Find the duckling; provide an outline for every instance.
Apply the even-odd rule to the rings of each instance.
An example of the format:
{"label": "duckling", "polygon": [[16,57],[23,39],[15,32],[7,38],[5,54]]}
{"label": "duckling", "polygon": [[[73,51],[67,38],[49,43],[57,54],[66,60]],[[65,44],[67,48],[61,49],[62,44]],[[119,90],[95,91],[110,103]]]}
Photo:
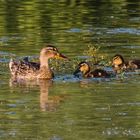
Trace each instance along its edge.
{"label": "duckling", "polygon": [[134,60],[124,61],[124,58],[121,56],[123,55],[117,54],[113,57],[112,61],[112,65],[114,69],[117,73],[121,71],[124,71],[133,70],[133,71],[137,69],[140,69],[140,60]]}
{"label": "duckling", "polygon": [[96,78],[101,77],[99,78],[103,77],[101,78],[107,78],[111,76],[111,74],[102,69],[96,69],[93,71],[91,71],[91,69],[88,63],[86,62],[82,62],[78,64],[78,67],[73,74],[74,74],[76,77],[77,73],[81,72],[83,77],[86,78],[95,77]]}
{"label": "duckling", "polygon": [[40,62],[39,63],[33,62],[29,62],[28,57],[25,57],[23,61],[19,61],[17,62],[11,59],[11,61],[9,63],[9,67],[12,77],[16,78],[25,79],[51,79],[55,76],[50,68],[48,63],[49,59],[53,58],[64,59],[68,59],[67,57],[61,54],[55,46],[51,45],[45,45],[45,47],[40,51],[40,55],[39,58]]}

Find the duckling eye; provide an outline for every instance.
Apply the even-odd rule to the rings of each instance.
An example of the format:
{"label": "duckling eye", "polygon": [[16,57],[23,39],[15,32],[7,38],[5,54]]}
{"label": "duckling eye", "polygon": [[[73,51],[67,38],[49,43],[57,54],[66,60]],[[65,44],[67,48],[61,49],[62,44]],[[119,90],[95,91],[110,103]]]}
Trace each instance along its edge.
{"label": "duckling eye", "polygon": [[116,60],[120,58],[116,56],[116,58],[115,56],[113,60]]}

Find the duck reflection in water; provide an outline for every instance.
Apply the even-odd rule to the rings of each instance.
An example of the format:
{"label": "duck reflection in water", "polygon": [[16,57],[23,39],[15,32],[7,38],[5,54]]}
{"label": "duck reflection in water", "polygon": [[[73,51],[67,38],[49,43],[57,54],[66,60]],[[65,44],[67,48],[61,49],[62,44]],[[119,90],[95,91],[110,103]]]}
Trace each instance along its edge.
{"label": "duck reflection in water", "polygon": [[29,80],[25,81],[26,80],[18,81],[16,79],[16,81],[12,79],[10,79],[10,83],[9,84],[11,88],[11,91],[15,91],[13,90],[17,88],[15,87],[20,87],[25,90],[27,91],[25,92],[29,91],[28,92],[32,90],[32,87],[34,90],[34,87],[38,86],[40,89],[40,97],[39,95],[40,107],[41,111],[56,111],[60,104],[65,100],[65,96],[61,94],[62,95],[53,96],[49,96],[49,91],[52,86],[53,88],[53,80],[43,80],[43,79],[36,81],[27,81]]}
{"label": "duck reflection in water", "polygon": [[49,90],[52,86],[53,85],[53,81],[51,80],[41,80],[39,85],[40,89],[40,107],[42,111],[56,111],[57,108],[60,104],[60,102],[64,101],[65,97],[66,96],[61,95],[61,96],[56,95],[58,96],[49,96]]}

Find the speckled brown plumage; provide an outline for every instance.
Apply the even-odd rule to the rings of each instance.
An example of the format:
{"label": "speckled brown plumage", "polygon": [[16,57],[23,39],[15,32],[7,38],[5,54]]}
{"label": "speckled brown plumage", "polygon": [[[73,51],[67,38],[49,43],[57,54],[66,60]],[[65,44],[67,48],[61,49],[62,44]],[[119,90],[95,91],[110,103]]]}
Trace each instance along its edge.
{"label": "speckled brown plumage", "polygon": [[11,60],[9,64],[11,74],[16,78],[18,77],[22,78],[35,79],[33,78],[37,77],[40,67],[40,64],[38,63],[33,63],[21,61],[17,62],[13,60]]}

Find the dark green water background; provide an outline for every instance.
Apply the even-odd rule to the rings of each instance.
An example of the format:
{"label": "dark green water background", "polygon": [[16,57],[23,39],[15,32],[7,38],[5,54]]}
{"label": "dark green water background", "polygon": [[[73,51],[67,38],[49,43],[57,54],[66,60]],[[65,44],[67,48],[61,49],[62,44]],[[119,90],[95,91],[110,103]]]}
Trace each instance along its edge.
{"label": "dark green water background", "polygon": [[63,77],[59,73],[53,83],[49,81],[43,82],[39,85],[35,83],[11,84],[8,63],[11,57],[21,58],[25,56],[36,57],[45,43],[49,43],[57,46],[60,51],[72,59],[75,58],[82,57],[84,50],[87,50],[89,44],[101,47],[100,52],[108,55],[110,58],[117,53],[121,54],[126,58],[136,58],[140,57],[140,4],[139,0],[0,0],[0,140],[75,140],[102,140],[108,138],[118,139],[122,137],[127,139],[132,138],[140,138],[140,75],[134,75],[120,80],[120,79],[100,81],[94,80],[89,82],[85,79],[79,81],[79,80],[72,78],[71,73],[62,73]]}

